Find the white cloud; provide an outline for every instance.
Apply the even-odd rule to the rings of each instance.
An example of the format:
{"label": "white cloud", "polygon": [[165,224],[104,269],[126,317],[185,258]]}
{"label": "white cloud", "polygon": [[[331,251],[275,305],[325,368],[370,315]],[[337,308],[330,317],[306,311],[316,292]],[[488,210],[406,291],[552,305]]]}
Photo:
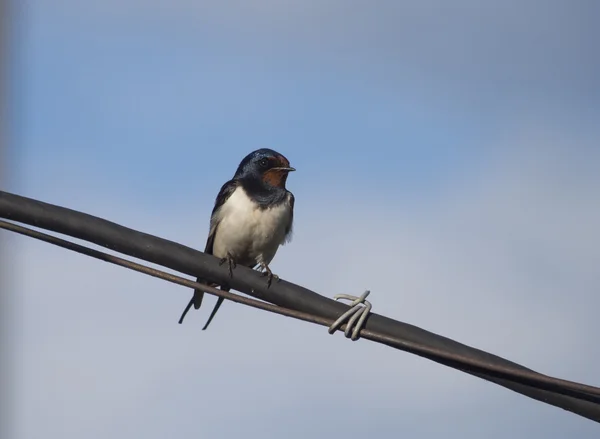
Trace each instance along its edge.
{"label": "white cloud", "polygon": [[[591,437],[593,423],[444,367],[370,342],[351,343],[340,335],[327,336],[326,329],[226,302],[208,332],[200,332],[213,301],[209,300],[201,312],[191,312],[183,326],[176,322],[190,294],[183,288],[23,238],[14,243],[15,271],[18,413],[19,437],[165,437],[166,433],[212,437],[272,437],[334,434],[351,438],[375,431],[379,437],[396,437],[399,430],[423,437],[505,437],[509,434],[551,437]],[[600,328],[596,314],[600,282],[595,262],[600,257],[599,210],[596,193],[600,178],[588,162],[597,156],[578,157],[570,153],[569,142],[532,131],[529,136],[515,138],[487,169],[474,170],[439,198],[396,204],[394,189],[387,189],[387,203],[337,195],[335,209],[326,188],[315,200],[304,200],[298,212],[294,242],[280,250],[273,267],[281,276],[327,295],[371,289],[375,311],[511,359],[544,373],[598,385],[595,365],[600,359],[600,349],[594,339]],[[176,206],[173,210],[137,211],[133,205],[98,204],[101,194],[95,200],[95,213],[135,228],[201,247],[210,206],[193,213]],[[364,416],[350,415],[357,407],[367,412]]]}

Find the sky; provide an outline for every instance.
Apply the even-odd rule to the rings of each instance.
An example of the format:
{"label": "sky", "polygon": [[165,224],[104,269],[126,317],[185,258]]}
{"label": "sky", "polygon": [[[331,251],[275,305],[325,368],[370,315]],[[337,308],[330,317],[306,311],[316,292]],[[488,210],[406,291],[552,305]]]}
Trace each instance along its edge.
{"label": "sky", "polygon": [[[501,356],[546,374],[598,386],[600,279],[597,268],[600,257],[600,172],[600,60],[597,53],[599,4],[592,1],[379,1],[276,1],[106,0],[100,2],[25,0],[13,8],[9,98],[11,143],[3,158],[10,164],[6,190],[91,214],[202,250],[215,195],[248,152],[265,146],[283,153],[297,169],[287,181],[296,198],[294,240],[280,249],[271,266],[280,277],[326,295],[370,293],[373,311]],[[178,286],[2,231],[7,264],[13,389],[12,412],[14,438],[240,437],[259,438],[345,437],[486,438],[593,438],[600,428],[593,422],[441,365],[367,341],[352,342],[321,327],[225,302],[208,331],[200,332],[214,300],[176,324],[191,292]]]}

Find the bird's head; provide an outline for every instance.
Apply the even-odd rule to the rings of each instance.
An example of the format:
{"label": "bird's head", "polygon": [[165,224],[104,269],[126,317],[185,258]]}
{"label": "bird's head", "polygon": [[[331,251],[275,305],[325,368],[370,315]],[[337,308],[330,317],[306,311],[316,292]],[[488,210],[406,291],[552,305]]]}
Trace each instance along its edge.
{"label": "bird's head", "polygon": [[235,174],[234,178],[255,178],[261,181],[268,186],[284,188],[287,179],[288,173],[295,170],[284,156],[274,150],[263,148],[252,152],[245,157],[241,162]]}

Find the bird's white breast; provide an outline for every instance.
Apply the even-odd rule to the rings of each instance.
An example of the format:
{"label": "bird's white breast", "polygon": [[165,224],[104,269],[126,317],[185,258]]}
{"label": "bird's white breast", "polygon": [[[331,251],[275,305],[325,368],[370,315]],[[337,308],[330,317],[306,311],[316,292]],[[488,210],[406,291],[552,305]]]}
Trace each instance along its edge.
{"label": "bird's white breast", "polygon": [[286,237],[285,231],[291,220],[291,207],[288,201],[266,209],[261,209],[257,203],[251,200],[243,188],[239,185],[216,214],[218,215],[217,227],[213,247],[213,254],[217,257],[222,258],[226,256],[228,251],[238,263],[244,265],[253,265],[257,263],[269,264],[279,247],[284,241]]}

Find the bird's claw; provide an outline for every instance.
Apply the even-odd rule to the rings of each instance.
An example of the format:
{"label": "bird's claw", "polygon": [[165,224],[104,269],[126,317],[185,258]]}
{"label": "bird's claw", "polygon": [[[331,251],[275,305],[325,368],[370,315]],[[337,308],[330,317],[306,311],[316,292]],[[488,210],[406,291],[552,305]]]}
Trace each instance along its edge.
{"label": "bird's claw", "polygon": [[219,261],[219,265],[221,266],[226,262],[228,262],[229,274],[230,277],[233,277],[233,269],[235,269],[237,265],[234,259],[230,253],[227,253],[227,256],[223,258]]}
{"label": "bird's claw", "polygon": [[272,272],[268,266],[269,265],[263,265],[264,272],[263,270],[262,274],[263,276],[267,276],[267,288],[270,288],[273,278],[277,283],[279,280],[279,276],[273,273]]}
{"label": "bird's claw", "polygon": [[[329,328],[328,332],[332,334],[348,319],[345,330],[345,336],[352,339],[354,341],[358,339],[360,331],[362,328],[366,319],[372,308],[371,303],[365,299],[370,293],[369,289],[360,296],[354,296],[345,294],[341,294],[334,296],[334,300],[344,299],[352,301],[350,308],[335,321]],[[351,334],[352,327],[354,327],[354,329]]]}

